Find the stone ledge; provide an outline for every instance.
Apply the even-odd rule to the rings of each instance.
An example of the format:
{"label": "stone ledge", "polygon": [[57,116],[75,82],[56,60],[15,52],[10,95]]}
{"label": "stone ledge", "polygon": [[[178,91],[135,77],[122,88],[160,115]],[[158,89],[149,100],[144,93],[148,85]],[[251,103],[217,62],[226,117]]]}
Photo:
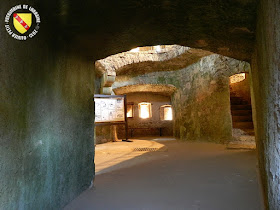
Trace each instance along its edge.
{"label": "stone ledge", "polygon": [[256,143],[254,142],[247,142],[237,141],[233,141],[235,142],[231,142],[227,145],[227,149],[247,149],[252,150],[256,149]]}

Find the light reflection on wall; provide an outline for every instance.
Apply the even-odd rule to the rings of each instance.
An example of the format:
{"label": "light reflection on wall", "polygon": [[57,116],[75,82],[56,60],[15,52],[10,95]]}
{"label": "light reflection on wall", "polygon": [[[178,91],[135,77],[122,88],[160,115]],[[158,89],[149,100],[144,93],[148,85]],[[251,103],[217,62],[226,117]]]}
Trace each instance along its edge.
{"label": "light reflection on wall", "polygon": [[246,79],[246,73],[239,73],[241,74],[236,74],[230,77],[230,83],[232,84],[240,82]]}
{"label": "light reflection on wall", "polygon": [[151,103],[143,102],[138,104],[139,108],[139,117],[143,119],[151,118]]}

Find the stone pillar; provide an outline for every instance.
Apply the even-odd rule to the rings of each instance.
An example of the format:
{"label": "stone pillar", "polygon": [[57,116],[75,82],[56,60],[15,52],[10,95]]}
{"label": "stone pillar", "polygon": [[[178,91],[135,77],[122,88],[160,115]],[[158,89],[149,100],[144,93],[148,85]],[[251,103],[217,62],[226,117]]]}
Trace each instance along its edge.
{"label": "stone pillar", "polygon": [[117,130],[117,126],[116,125],[112,125],[111,128],[111,132],[112,140],[113,142],[118,141]]}
{"label": "stone pillar", "polygon": [[[114,82],[115,82],[116,74],[117,73],[113,72],[107,73],[107,72],[103,74],[101,80],[101,88],[100,93],[106,95],[111,95],[112,93],[112,87],[111,87]],[[117,127],[116,125],[112,125],[111,127],[110,125],[110,134],[111,140],[115,142],[116,141],[118,140],[117,133]]]}
{"label": "stone pillar", "polygon": [[112,87],[102,87],[100,91],[101,94],[107,95],[111,95],[112,91]]}
{"label": "stone pillar", "polygon": [[101,79],[101,86],[104,87],[111,87],[112,85],[115,81],[116,77],[116,73],[112,73],[110,74],[107,73],[103,74],[103,75]]}
{"label": "stone pillar", "polygon": [[256,136],[258,152],[260,171],[263,187],[266,208],[275,210],[280,209],[280,58],[279,60],[280,52],[280,7],[279,0],[261,0],[260,2],[258,14],[257,29],[256,52],[253,59],[252,66],[252,75],[253,95],[252,100],[253,104],[254,122],[256,130]]}

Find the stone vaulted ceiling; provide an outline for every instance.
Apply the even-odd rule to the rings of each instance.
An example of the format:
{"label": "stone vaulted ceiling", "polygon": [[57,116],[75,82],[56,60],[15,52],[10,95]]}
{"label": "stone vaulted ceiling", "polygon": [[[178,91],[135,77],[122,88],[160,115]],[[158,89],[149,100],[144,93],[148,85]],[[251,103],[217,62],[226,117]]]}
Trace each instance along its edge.
{"label": "stone vaulted ceiling", "polygon": [[59,30],[65,33],[56,33],[63,36],[63,40],[67,40],[71,39],[75,41],[76,45],[73,50],[80,51],[91,59],[96,60],[121,52],[127,51],[138,46],[146,46],[176,44],[194,48],[198,48],[241,60],[250,61],[254,47],[255,39],[256,12],[257,0],[123,0],[119,1],[105,0],[88,0],[82,1],[70,0],[60,1],[60,8],[48,8],[50,4],[47,2],[40,2],[41,7],[45,8],[45,11],[52,11],[57,10],[56,16],[60,17]]}

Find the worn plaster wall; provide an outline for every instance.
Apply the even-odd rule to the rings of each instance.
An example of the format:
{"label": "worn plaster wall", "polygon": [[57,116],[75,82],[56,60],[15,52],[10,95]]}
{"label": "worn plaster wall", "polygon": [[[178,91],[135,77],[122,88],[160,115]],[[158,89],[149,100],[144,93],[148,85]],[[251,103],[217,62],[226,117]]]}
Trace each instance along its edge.
{"label": "worn plaster wall", "polygon": [[273,0],[269,1],[261,0],[259,7],[257,29],[257,33],[256,52],[253,58],[252,78],[253,88],[253,96],[252,100],[254,105],[254,125],[256,128],[256,138],[258,151],[260,171],[264,188],[265,202],[267,209],[276,210],[280,209],[280,67],[279,69],[280,63],[279,57],[280,53],[280,25],[278,24],[280,21],[280,5],[278,0]]}
{"label": "worn plaster wall", "polygon": [[[134,104],[134,117],[132,118],[128,118],[128,124],[129,128],[148,128],[150,129],[140,130],[135,129],[133,132],[133,137],[138,136],[159,136],[159,132],[158,128],[162,128],[162,135],[165,136],[172,136],[173,134],[173,121],[165,121],[161,120],[160,115],[160,107],[164,105],[168,105],[172,102],[169,100],[171,100],[169,96],[165,96],[157,94],[145,93],[129,93],[131,94],[127,94],[127,101],[129,102],[133,102]],[[147,119],[143,119],[139,117],[139,113],[138,104],[142,102],[148,102],[152,104],[152,117]],[[118,126],[118,136],[124,138],[124,126]],[[131,130],[129,130],[129,135],[131,134]]]}
{"label": "worn plaster wall", "polygon": [[174,135],[183,140],[201,141],[201,140],[217,142],[223,143],[231,139],[232,135],[232,126],[230,110],[229,87],[229,76],[242,72],[248,72],[251,66],[247,63],[215,54],[204,57],[198,62],[186,68],[177,71],[157,72],[150,73],[135,77],[127,75],[118,76],[113,86],[115,88],[131,85],[140,84],[173,84],[178,90],[172,95],[172,105],[174,109]]}
{"label": "worn plaster wall", "polygon": [[[48,11],[44,10],[34,0],[26,2],[35,7],[41,15],[42,22],[39,32],[32,40],[18,41],[9,36],[2,24],[0,28],[0,96],[1,100],[0,105],[1,114],[0,119],[0,209],[60,209],[84,190],[89,187],[94,176],[93,155],[94,157],[93,134],[94,112],[92,98],[94,90],[93,62],[82,57],[77,53],[71,52],[70,43],[65,46],[49,15]],[[10,1],[2,1],[0,5],[0,19],[4,20],[5,13],[13,6],[20,2]]]}

